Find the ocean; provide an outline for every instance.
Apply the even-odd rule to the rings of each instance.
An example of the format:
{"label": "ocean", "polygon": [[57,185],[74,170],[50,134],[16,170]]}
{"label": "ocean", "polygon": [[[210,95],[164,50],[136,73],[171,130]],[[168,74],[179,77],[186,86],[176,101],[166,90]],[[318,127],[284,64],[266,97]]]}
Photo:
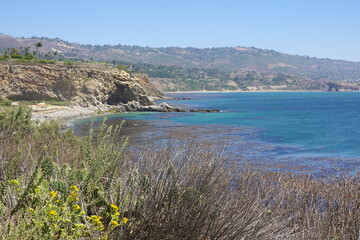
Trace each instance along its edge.
{"label": "ocean", "polygon": [[[122,120],[126,120],[123,133],[129,135],[133,146],[151,143],[164,144],[175,144],[186,141],[198,141],[222,147],[228,158],[261,170],[270,171],[285,171],[318,175],[341,170],[355,172],[360,165],[360,92],[238,92],[236,93],[176,93],[167,95],[179,100],[165,100],[169,105],[186,108],[213,109],[219,109],[221,113],[133,113],[119,114],[108,116],[107,124],[119,124]],[[91,119],[81,119],[73,122],[75,131],[79,134]],[[96,117],[94,126],[102,121],[102,117]]]}

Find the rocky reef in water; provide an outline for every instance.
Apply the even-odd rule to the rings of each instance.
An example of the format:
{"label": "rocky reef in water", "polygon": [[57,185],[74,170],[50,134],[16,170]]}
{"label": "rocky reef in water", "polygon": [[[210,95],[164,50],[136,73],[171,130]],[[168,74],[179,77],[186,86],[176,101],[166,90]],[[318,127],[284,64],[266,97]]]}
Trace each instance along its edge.
{"label": "rocky reef in water", "polygon": [[141,106],[138,102],[129,102],[129,103],[118,106],[117,109],[118,112],[135,111],[156,112],[220,112],[219,110],[211,109],[187,109],[175,107],[171,106],[166,103],[165,102],[158,105]]}

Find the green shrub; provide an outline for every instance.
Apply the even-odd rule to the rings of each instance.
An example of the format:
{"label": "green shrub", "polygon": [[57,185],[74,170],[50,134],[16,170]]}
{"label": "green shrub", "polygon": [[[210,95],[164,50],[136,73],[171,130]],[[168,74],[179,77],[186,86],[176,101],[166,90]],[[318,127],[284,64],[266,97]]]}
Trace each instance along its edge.
{"label": "green shrub", "polygon": [[128,73],[130,73],[130,71],[129,71],[127,66],[123,65],[119,65],[115,67],[118,69],[124,71]]}
{"label": "green shrub", "polygon": [[64,60],[64,64],[68,65],[72,66],[70,65],[74,65],[75,62],[66,60],[65,62]]}
{"label": "green shrub", "polygon": [[12,103],[13,102],[7,99],[1,99],[0,97],[0,106],[11,106]]}
{"label": "green shrub", "polygon": [[33,128],[33,125],[31,119],[31,109],[28,108],[22,105],[13,108],[7,107],[0,109],[0,131],[7,132],[5,133],[15,134],[20,136],[24,134],[28,134]]}
{"label": "green shrub", "polygon": [[56,62],[56,60],[52,60],[40,59],[35,59],[34,61],[38,63],[45,64],[55,64]]}
{"label": "green shrub", "polygon": [[23,59],[23,56],[19,54],[11,54],[10,57],[16,59]]}

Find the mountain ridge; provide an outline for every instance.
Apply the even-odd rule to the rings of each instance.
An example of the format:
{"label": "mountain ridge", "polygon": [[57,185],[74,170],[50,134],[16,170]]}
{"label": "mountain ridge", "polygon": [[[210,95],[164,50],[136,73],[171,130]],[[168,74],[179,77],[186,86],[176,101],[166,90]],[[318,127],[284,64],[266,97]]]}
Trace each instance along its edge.
{"label": "mountain ridge", "polygon": [[29,39],[38,40],[42,40],[59,41],[70,45],[91,46],[98,46],[107,48],[109,47],[133,47],[137,48],[156,49],[191,49],[206,50],[213,49],[232,48],[239,51],[249,51],[249,49],[255,49],[265,51],[269,51],[292,56],[308,58],[320,60],[325,60],[340,61],[345,62],[360,63],[360,61],[349,60],[337,58],[324,57],[320,57],[298,54],[294,53],[294,54],[284,52],[273,49],[262,48],[258,48],[253,46],[249,47],[245,46],[226,46],[204,47],[194,47],[190,46],[184,47],[173,45],[168,46],[164,47],[158,46],[159,47],[151,46],[147,46],[124,44],[92,44],[72,42],[67,41],[62,39],[58,37],[39,37],[35,36],[29,37],[13,37],[4,33],[0,33],[0,37],[7,37],[12,38],[18,40],[31,40]]}
{"label": "mountain ridge", "polygon": [[29,38],[15,38],[4,34],[0,34],[0,48],[33,46],[37,42],[42,42],[43,46],[37,50],[43,53],[51,51],[57,51],[62,54],[67,58],[113,62],[125,62],[131,64],[135,64],[140,63],[145,64],[149,63],[155,65],[177,66],[187,68],[215,68],[226,72],[251,71],[263,73],[279,73],[297,76],[314,80],[356,82],[360,81],[360,62],[355,62],[343,60],[334,60],[326,58],[319,58],[282,53],[273,50],[261,49],[253,47],[227,47],[205,48],[157,47],[159,48],[122,45],[96,45],[72,43],[56,38],[35,37]]}

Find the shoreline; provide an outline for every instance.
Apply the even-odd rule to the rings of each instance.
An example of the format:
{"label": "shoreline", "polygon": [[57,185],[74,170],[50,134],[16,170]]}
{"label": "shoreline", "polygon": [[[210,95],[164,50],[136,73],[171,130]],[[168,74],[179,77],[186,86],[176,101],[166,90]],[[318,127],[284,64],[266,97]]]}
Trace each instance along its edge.
{"label": "shoreline", "polygon": [[[269,92],[307,92],[329,92],[329,91],[311,90],[271,90],[253,91],[234,90],[224,91],[204,91],[198,90],[200,91],[180,91],[168,92],[164,92],[162,93],[167,94],[186,93],[246,93]],[[350,92],[352,91],[348,91],[346,92]]]}
{"label": "shoreline", "polygon": [[[83,107],[74,105],[72,106],[60,106],[48,105],[44,103],[33,105],[28,105],[32,110],[32,120],[41,122],[53,120],[65,120],[66,122],[70,121],[74,119],[95,116],[110,115],[115,113],[108,111],[115,106],[104,104],[99,106],[95,106]],[[236,90],[232,91],[186,91],[166,92],[162,92],[165,94],[180,94],[203,93],[265,93],[288,92],[296,93],[299,92],[329,92],[327,91],[303,90],[295,90],[297,91],[289,90],[277,90],[255,91],[247,91]],[[166,96],[157,98],[155,97],[151,98],[157,101],[166,100],[170,100],[173,98]]]}
{"label": "shoreline", "polygon": [[[32,110],[32,121],[41,123],[46,121],[57,120],[64,120],[67,122],[78,118],[82,118],[94,116],[100,116],[109,115],[132,112],[220,112],[220,110],[212,109],[188,109],[173,107],[164,102],[159,104],[156,104],[145,106],[140,105],[139,103],[129,102],[129,103],[117,106],[113,105],[104,104],[97,106],[93,106],[83,107],[74,105],[70,106],[59,106],[49,105],[45,103],[40,103],[35,105],[31,105],[27,106]],[[170,100],[173,98],[160,98],[163,100]],[[13,105],[17,105],[15,102]]]}
{"label": "shoreline", "polygon": [[41,105],[32,105],[28,106],[32,109],[32,120],[35,122],[39,122],[41,123],[46,121],[57,120],[61,121],[64,120],[64,125],[67,125],[69,121],[79,118],[83,118],[87,117],[96,116],[106,115],[112,113],[102,113],[105,111],[109,110],[110,106],[94,107],[69,106],[51,106]]}

